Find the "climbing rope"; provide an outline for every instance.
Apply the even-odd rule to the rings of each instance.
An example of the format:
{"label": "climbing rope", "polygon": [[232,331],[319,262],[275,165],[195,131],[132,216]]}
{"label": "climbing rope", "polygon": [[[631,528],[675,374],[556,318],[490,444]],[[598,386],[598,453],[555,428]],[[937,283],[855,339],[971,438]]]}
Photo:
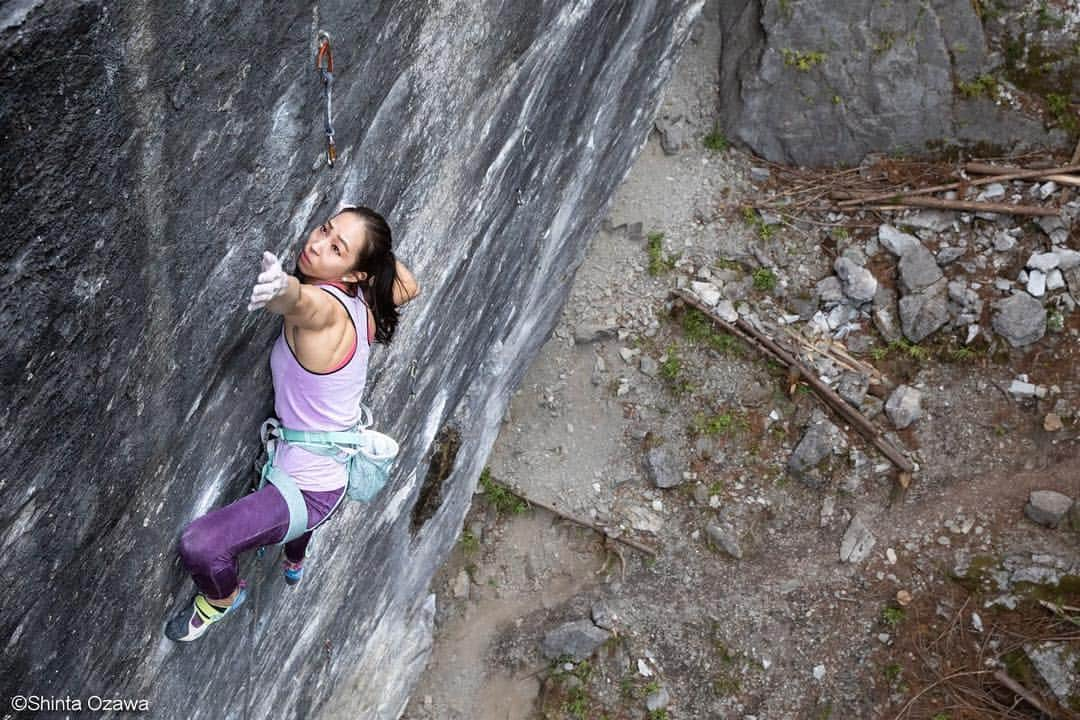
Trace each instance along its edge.
{"label": "climbing rope", "polygon": [[[318,41],[319,45],[316,60],[316,69],[320,72],[324,87],[324,93],[326,102],[324,128],[327,138],[327,163],[332,167],[336,159],[336,149],[334,141],[334,133],[331,120],[331,107],[333,76],[333,61],[330,43],[330,36],[326,31],[320,30],[318,34]],[[322,67],[324,55],[326,59],[326,68]]]}

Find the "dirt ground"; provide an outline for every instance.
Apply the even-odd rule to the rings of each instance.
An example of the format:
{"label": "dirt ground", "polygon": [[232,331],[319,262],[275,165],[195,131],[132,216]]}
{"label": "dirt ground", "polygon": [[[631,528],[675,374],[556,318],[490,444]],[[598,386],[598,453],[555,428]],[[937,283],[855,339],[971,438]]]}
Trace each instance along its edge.
{"label": "dirt ground", "polygon": [[[916,654],[903,658],[904,641],[928,629],[896,600],[899,590],[951,617],[957,576],[998,561],[1052,567],[1062,578],[1080,574],[1080,534],[1041,527],[1023,517],[1029,491],[1048,488],[1080,496],[1080,428],[1070,419],[1056,432],[1042,427],[1050,408],[1079,408],[1077,313],[1033,346],[949,362],[900,350],[865,359],[894,384],[905,383],[922,390],[922,417],[894,437],[909,449],[918,467],[911,488],[902,493],[890,463],[854,431],[842,432],[829,478],[817,488],[792,479],[785,467],[806,426],[826,410],[813,394],[791,388],[784,371],[738,341],[710,347],[692,341],[668,293],[698,268],[732,267],[762,253],[755,225],[729,209],[754,192],[749,169],[759,162],[736,150],[709,150],[702,141],[714,128],[719,42],[709,2],[675,72],[658,119],[684,140],[676,154],[666,154],[655,131],[616,195],[602,231],[593,239],[560,322],[515,395],[488,464],[491,479],[547,505],[623,533],[655,549],[656,559],[536,506],[524,513],[501,512],[480,487],[457,550],[432,582],[438,605],[433,656],[403,716],[407,720],[523,720],[535,718],[812,718],[977,717],[956,704],[936,710],[904,705],[928,684],[911,673]],[[817,235],[780,229],[766,249],[781,281],[771,290],[750,289],[744,302],[781,307],[833,270]],[[564,622],[589,618],[600,602],[616,634],[586,663],[555,663],[539,651],[545,634]],[[857,514],[876,540],[866,559],[840,562],[841,539]],[[650,481],[643,458],[654,446],[666,449],[683,481],[663,490]],[[1044,401],[1017,401],[1006,390],[1020,372],[1052,390]],[[711,542],[708,525],[719,525],[739,545],[738,559]],[[661,271],[650,275],[649,233],[662,233]],[[645,699],[664,688],[669,702],[650,714]],[[1078,589],[1061,583],[1057,599],[1080,605]],[[972,609],[991,600],[981,595],[955,613],[970,625]],[[980,610],[990,622],[1000,608]]]}

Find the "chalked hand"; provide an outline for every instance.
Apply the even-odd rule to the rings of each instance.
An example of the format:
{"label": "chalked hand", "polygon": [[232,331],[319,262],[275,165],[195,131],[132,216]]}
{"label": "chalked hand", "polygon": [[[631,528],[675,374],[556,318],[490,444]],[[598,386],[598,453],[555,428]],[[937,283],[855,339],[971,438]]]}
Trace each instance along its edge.
{"label": "chalked hand", "polygon": [[248,307],[248,312],[263,307],[274,298],[285,293],[288,286],[288,276],[283,270],[280,262],[276,256],[269,251],[264,251],[261,262],[261,271],[252,290],[251,298]]}

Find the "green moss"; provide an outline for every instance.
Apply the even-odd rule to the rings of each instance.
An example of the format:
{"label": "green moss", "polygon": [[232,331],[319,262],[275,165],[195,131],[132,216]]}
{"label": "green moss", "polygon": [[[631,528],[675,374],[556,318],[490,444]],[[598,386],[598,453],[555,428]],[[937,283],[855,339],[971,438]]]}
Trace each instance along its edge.
{"label": "green moss", "polygon": [[657,276],[674,268],[679,255],[668,256],[664,255],[662,243],[664,234],[660,232],[653,232],[648,234],[647,241],[648,264],[647,269],[648,273],[653,276]]}
{"label": "green moss", "polygon": [[718,127],[714,127],[714,129],[704,137],[704,146],[708,149],[715,152],[722,152],[728,149],[729,142],[724,134]]}
{"label": "green moss", "polygon": [[753,287],[757,290],[765,292],[769,292],[776,288],[777,282],[777,278],[774,272],[767,268],[759,268],[753,272]]}
{"label": "green moss", "polygon": [[783,48],[781,51],[784,62],[788,67],[792,67],[801,72],[807,72],[824,62],[826,58],[826,54],[819,51],[798,51],[787,48]]}
{"label": "green moss", "polygon": [[956,87],[958,91],[963,97],[971,99],[981,97],[987,97],[991,99],[997,99],[1000,90],[998,81],[991,74],[984,74],[970,80],[957,82]]}
{"label": "green moss", "polygon": [[484,491],[484,495],[488,502],[494,506],[500,515],[505,513],[514,514],[524,513],[528,508],[527,503],[509,490],[495,481],[491,476],[490,468],[485,467],[480,476],[479,483]]}
{"label": "green moss", "polygon": [[883,610],[881,619],[882,623],[891,628],[896,628],[905,619],[906,615],[905,611],[901,607],[890,606]]}
{"label": "green moss", "polygon": [[686,337],[695,343],[704,344],[723,355],[737,356],[742,354],[742,346],[738,339],[726,333],[716,330],[711,320],[703,313],[694,308],[689,308],[683,316],[682,325]]}

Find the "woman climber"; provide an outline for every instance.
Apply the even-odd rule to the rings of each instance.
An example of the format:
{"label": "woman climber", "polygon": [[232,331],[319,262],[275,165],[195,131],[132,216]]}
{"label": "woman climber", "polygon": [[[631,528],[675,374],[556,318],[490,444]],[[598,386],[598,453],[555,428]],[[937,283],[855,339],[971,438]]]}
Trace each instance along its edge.
{"label": "woman climber", "polygon": [[[263,308],[283,316],[283,328],[272,349],[270,359],[276,414],[285,428],[331,432],[355,427],[359,420],[359,402],[364,391],[371,343],[390,343],[398,322],[398,307],[417,296],[419,287],[411,272],[394,258],[390,230],[382,216],[367,207],[346,206],[310,233],[291,276],[285,273],[274,253],[263,252],[262,270],[252,290],[248,311]],[[194,641],[246,600],[246,583],[238,578],[238,555],[243,551],[284,541],[290,524],[290,510],[278,487],[267,482],[258,490],[192,521],[184,530],[179,545],[180,554],[199,591],[183,610],[168,622],[165,635],[175,641]],[[309,519],[305,533],[284,544],[283,574],[289,586],[300,582],[306,549],[312,533],[343,501],[348,478],[345,465],[334,459],[279,441],[272,464],[292,477],[303,497]]]}

